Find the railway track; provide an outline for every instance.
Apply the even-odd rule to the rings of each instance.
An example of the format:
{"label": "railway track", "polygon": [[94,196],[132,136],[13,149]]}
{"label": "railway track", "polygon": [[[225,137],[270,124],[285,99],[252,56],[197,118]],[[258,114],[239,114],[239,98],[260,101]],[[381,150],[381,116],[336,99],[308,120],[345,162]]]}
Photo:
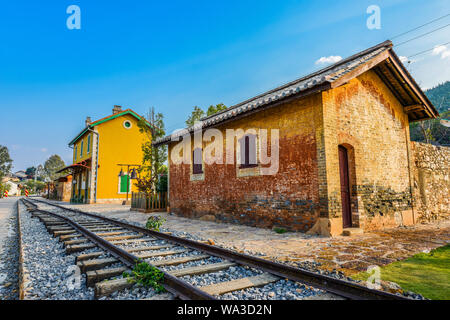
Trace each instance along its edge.
{"label": "railway track", "polygon": [[[124,272],[132,269],[138,260],[142,260],[159,269],[164,275],[163,285],[166,290],[181,299],[192,300],[203,300],[216,299],[224,294],[239,290],[266,285],[285,279],[304,284],[346,299],[367,300],[409,300],[406,297],[372,289],[353,283],[251,256],[199,242],[147,229],[95,214],[65,207],[37,199],[30,200],[22,199],[23,203],[33,215],[41,220],[52,234],[63,242],[68,253],[79,252],[76,262],[81,271],[86,274],[87,285],[95,288],[96,299],[130,287],[134,285],[126,278],[104,281],[116,277],[120,277]],[[241,278],[198,287],[182,279],[186,276],[199,276],[229,269],[238,266],[244,266],[256,271],[253,275]],[[64,214],[40,209],[36,202],[63,210]],[[202,260],[208,263],[198,265],[194,263]]]}

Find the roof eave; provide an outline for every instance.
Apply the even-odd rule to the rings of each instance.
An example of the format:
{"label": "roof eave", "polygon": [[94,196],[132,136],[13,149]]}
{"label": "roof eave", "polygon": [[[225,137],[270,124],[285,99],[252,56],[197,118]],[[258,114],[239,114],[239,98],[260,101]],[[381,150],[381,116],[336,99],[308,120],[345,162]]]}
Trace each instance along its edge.
{"label": "roof eave", "polygon": [[429,99],[404,66],[395,52],[391,49],[389,52],[391,60],[393,64],[400,72],[419,99],[422,104],[428,111],[430,118],[435,118],[439,117],[439,113],[433,104]]}
{"label": "roof eave", "polygon": [[[257,109],[249,110],[243,113],[225,120],[215,123],[208,125],[202,126],[202,130],[210,128],[214,128],[220,126],[229,122],[236,121],[243,118],[247,117],[255,113],[287,103],[291,101],[311,95],[317,93],[331,89],[331,82],[327,81],[322,82],[324,83],[319,84],[308,89],[291,96],[270,102],[264,106]],[[171,140],[171,135],[164,137],[164,140],[156,141],[152,143],[155,147],[168,144],[172,142],[177,142]],[[194,126],[184,129],[191,135],[194,131]]]}
{"label": "roof eave", "polygon": [[147,126],[151,127],[151,125],[146,119],[130,109],[128,109],[118,113],[93,122],[88,126],[83,129],[74,139],[69,142],[69,147],[76,143],[88,130],[93,128],[103,123],[117,118],[124,115],[129,114],[133,116],[138,120],[144,119],[147,125]]}

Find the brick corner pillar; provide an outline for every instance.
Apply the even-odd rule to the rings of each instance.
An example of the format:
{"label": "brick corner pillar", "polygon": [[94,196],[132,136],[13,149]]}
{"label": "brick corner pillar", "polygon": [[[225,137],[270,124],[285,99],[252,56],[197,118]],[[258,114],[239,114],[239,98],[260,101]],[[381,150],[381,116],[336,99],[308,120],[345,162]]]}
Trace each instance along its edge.
{"label": "brick corner pillar", "polygon": [[337,164],[331,159],[337,159],[337,143],[333,151],[335,133],[335,119],[333,113],[327,111],[328,92],[322,92],[320,104],[315,109],[315,119],[314,119],[316,130],[317,152],[319,191],[319,216],[317,221],[313,227],[307,232],[310,234],[318,234],[328,236],[336,236],[342,234],[342,217],[340,211],[339,191],[337,194],[336,189],[339,185],[339,181],[332,175],[338,173],[338,168],[333,167]]}

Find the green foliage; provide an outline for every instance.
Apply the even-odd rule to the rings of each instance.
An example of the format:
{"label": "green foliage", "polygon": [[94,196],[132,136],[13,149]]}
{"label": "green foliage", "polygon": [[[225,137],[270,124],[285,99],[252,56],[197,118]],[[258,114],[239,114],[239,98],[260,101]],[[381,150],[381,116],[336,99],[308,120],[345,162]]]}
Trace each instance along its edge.
{"label": "green foliage", "polygon": [[168,190],[168,178],[167,174],[162,174],[161,176],[160,174],[157,184],[156,191],[159,192],[167,192]]}
{"label": "green foliage", "polygon": [[156,231],[160,232],[160,228],[166,220],[163,218],[159,216],[150,216],[147,221],[146,224],[146,228],[150,230]]}
{"label": "green foliage", "polygon": [[189,117],[186,121],[186,125],[189,127],[194,126],[195,122],[200,121],[203,117],[212,115],[223,110],[227,109],[227,108],[224,104],[220,103],[216,105],[210,105],[207,110],[207,112],[206,112],[197,106],[194,106],[194,109]]}
{"label": "green foliage", "polygon": [[272,229],[274,230],[274,231],[279,234],[283,234],[287,232],[288,231],[284,228],[280,227],[276,227]]}
{"label": "green foliage", "polygon": [[147,288],[151,287],[158,293],[164,292],[165,290],[162,284],[164,279],[164,275],[161,271],[145,262],[138,261],[133,269],[131,273],[125,272],[123,273],[123,277],[129,279],[127,280],[131,282],[140,284]]}
{"label": "green foliage", "polygon": [[137,186],[139,190],[149,196],[154,193],[158,179],[158,175],[164,172],[165,168],[164,164],[167,160],[167,146],[164,145],[156,147],[152,145],[152,141],[165,136],[165,131],[164,118],[162,113],[155,113],[154,108],[151,108],[147,116],[147,119],[141,119],[138,124],[140,132],[147,135],[147,139],[143,143],[141,147],[143,152],[142,166],[139,170],[139,176],[137,180]]}
{"label": "green foliage", "polygon": [[12,186],[5,184],[7,183],[0,183],[0,198],[3,198],[4,191],[6,190],[10,191],[11,187]]}
{"label": "green foliage", "polygon": [[194,110],[191,113],[191,114],[185,122],[188,127],[190,127],[192,126],[198,121],[205,116],[205,112],[200,108],[198,106],[194,106]]}
{"label": "green foliage", "polygon": [[34,167],[30,167],[26,169],[25,173],[30,177],[33,179],[34,178],[36,174],[36,170],[38,170]]}
{"label": "green foliage", "polygon": [[410,124],[410,136],[412,141],[416,141],[421,142],[438,144],[439,145],[450,146],[450,128],[446,127],[439,122],[443,119],[449,119],[450,115],[450,110],[445,112],[441,113],[441,117],[434,119],[419,122],[415,122]]}
{"label": "green foliage", "polygon": [[[429,253],[419,253],[407,259],[389,264],[381,267],[380,274],[382,280],[394,282],[401,286],[405,290],[422,294],[425,298],[436,300],[450,300],[450,244],[447,245],[433,250]],[[371,275],[365,272],[353,276],[354,279],[365,280]]]}
{"label": "green foliage", "polygon": [[445,82],[425,91],[425,93],[429,99],[437,109],[439,113],[441,113],[449,110],[450,104],[450,81]]}
{"label": "green foliage", "polygon": [[37,192],[41,191],[45,188],[46,184],[44,182],[37,180],[38,181],[31,180],[27,180],[25,183],[25,187],[30,191]]}
{"label": "green foliage", "polygon": [[52,181],[63,175],[63,173],[55,173],[59,170],[65,167],[65,163],[64,162],[59,155],[52,155],[45,161],[44,165],[43,170],[47,178],[48,178]]}
{"label": "green foliage", "polygon": [[3,177],[10,172],[12,165],[12,160],[10,157],[9,152],[7,147],[5,146],[0,145],[0,182]]}
{"label": "green foliage", "polygon": [[443,119],[449,119],[450,115],[450,80],[424,92],[436,108],[440,114],[440,118],[418,122],[410,123],[410,136],[412,141],[430,143],[447,146],[450,146],[450,128],[444,126],[439,122]]}
{"label": "green foliage", "polygon": [[215,106],[214,105],[210,105],[207,111],[207,116],[210,116],[223,110],[227,109],[227,108],[224,104],[220,103]]}

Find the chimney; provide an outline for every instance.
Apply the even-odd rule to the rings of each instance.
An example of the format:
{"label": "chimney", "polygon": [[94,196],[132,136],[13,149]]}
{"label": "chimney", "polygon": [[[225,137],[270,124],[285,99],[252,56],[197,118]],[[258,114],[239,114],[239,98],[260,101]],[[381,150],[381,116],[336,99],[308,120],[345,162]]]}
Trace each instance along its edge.
{"label": "chimney", "polygon": [[118,105],[114,105],[114,107],[112,111],[113,115],[121,112],[122,111],[122,107]]}
{"label": "chimney", "polygon": [[85,124],[87,128],[92,122],[91,119],[92,118],[88,116],[85,121]]}

